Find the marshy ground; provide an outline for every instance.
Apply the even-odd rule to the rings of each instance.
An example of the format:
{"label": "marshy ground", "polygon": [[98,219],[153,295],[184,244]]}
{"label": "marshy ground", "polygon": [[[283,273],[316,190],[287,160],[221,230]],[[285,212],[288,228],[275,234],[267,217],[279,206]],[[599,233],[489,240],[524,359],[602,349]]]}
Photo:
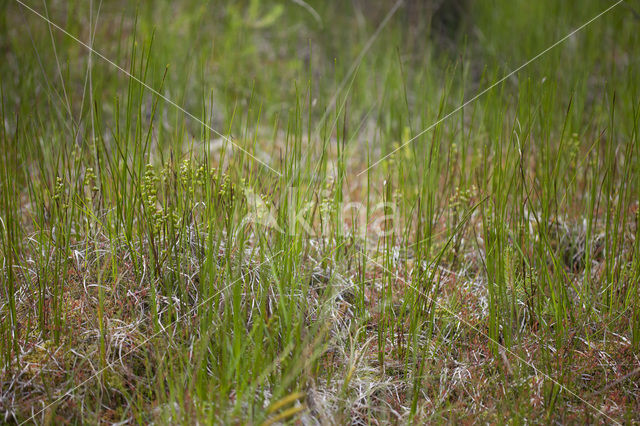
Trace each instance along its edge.
{"label": "marshy ground", "polygon": [[0,164],[0,423],[312,424],[481,423],[636,423],[640,421],[640,145],[640,6],[632,1],[585,0],[403,1],[274,1],[202,2],[194,0],[131,2],[7,0],[0,2]]}

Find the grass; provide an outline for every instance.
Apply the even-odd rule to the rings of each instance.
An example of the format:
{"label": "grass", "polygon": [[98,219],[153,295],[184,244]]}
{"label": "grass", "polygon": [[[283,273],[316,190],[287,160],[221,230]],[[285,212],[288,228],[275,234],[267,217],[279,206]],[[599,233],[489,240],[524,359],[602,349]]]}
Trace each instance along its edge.
{"label": "grass", "polygon": [[[260,0],[211,4],[188,0],[173,2],[6,2],[0,3],[1,94],[0,171],[0,384],[0,419],[9,423],[423,423],[632,423],[640,421],[640,323],[639,132],[638,11],[632,2],[621,3],[525,67],[520,66],[615,3],[596,0],[573,2],[506,0],[466,3],[456,31],[443,32],[444,12],[417,2],[283,2]],[[32,12],[30,7],[125,70],[119,70]],[[458,107],[491,86],[495,86],[463,108]]]}

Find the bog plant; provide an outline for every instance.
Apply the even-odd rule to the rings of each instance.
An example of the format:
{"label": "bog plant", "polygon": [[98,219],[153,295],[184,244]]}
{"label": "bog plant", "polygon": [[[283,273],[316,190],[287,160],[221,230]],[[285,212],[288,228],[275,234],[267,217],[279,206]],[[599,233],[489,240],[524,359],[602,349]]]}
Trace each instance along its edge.
{"label": "bog plant", "polygon": [[[578,8],[552,1],[469,2],[470,30],[450,47],[409,25],[414,7],[384,1],[364,7],[354,3],[247,1],[214,8],[193,0],[138,5],[69,2],[65,10],[49,2],[32,8],[124,68],[124,74],[16,2],[2,9],[5,61],[1,61],[0,184],[0,372],[2,421],[46,423],[357,423],[522,422],[539,417],[548,422],[630,422],[637,421],[640,330],[639,127],[637,23],[629,7],[618,6],[517,72],[511,71],[604,9],[602,1],[586,1]],[[29,37],[5,24],[21,17]],[[459,105],[491,86],[484,95],[460,109]]]}

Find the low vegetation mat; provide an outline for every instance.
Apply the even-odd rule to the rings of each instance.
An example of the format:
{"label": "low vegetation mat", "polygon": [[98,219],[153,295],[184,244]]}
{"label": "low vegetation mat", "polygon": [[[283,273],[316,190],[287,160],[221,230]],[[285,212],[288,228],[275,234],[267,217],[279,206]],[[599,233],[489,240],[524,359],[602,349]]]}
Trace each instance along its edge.
{"label": "low vegetation mat", "polygon": [[225,424],[636,423],[640,421],[640,144],[640,5],[629,0],[361,1],[248,0],[223,2],[177,1],[136,2],[0,0],[0,422],[11,424]]}

